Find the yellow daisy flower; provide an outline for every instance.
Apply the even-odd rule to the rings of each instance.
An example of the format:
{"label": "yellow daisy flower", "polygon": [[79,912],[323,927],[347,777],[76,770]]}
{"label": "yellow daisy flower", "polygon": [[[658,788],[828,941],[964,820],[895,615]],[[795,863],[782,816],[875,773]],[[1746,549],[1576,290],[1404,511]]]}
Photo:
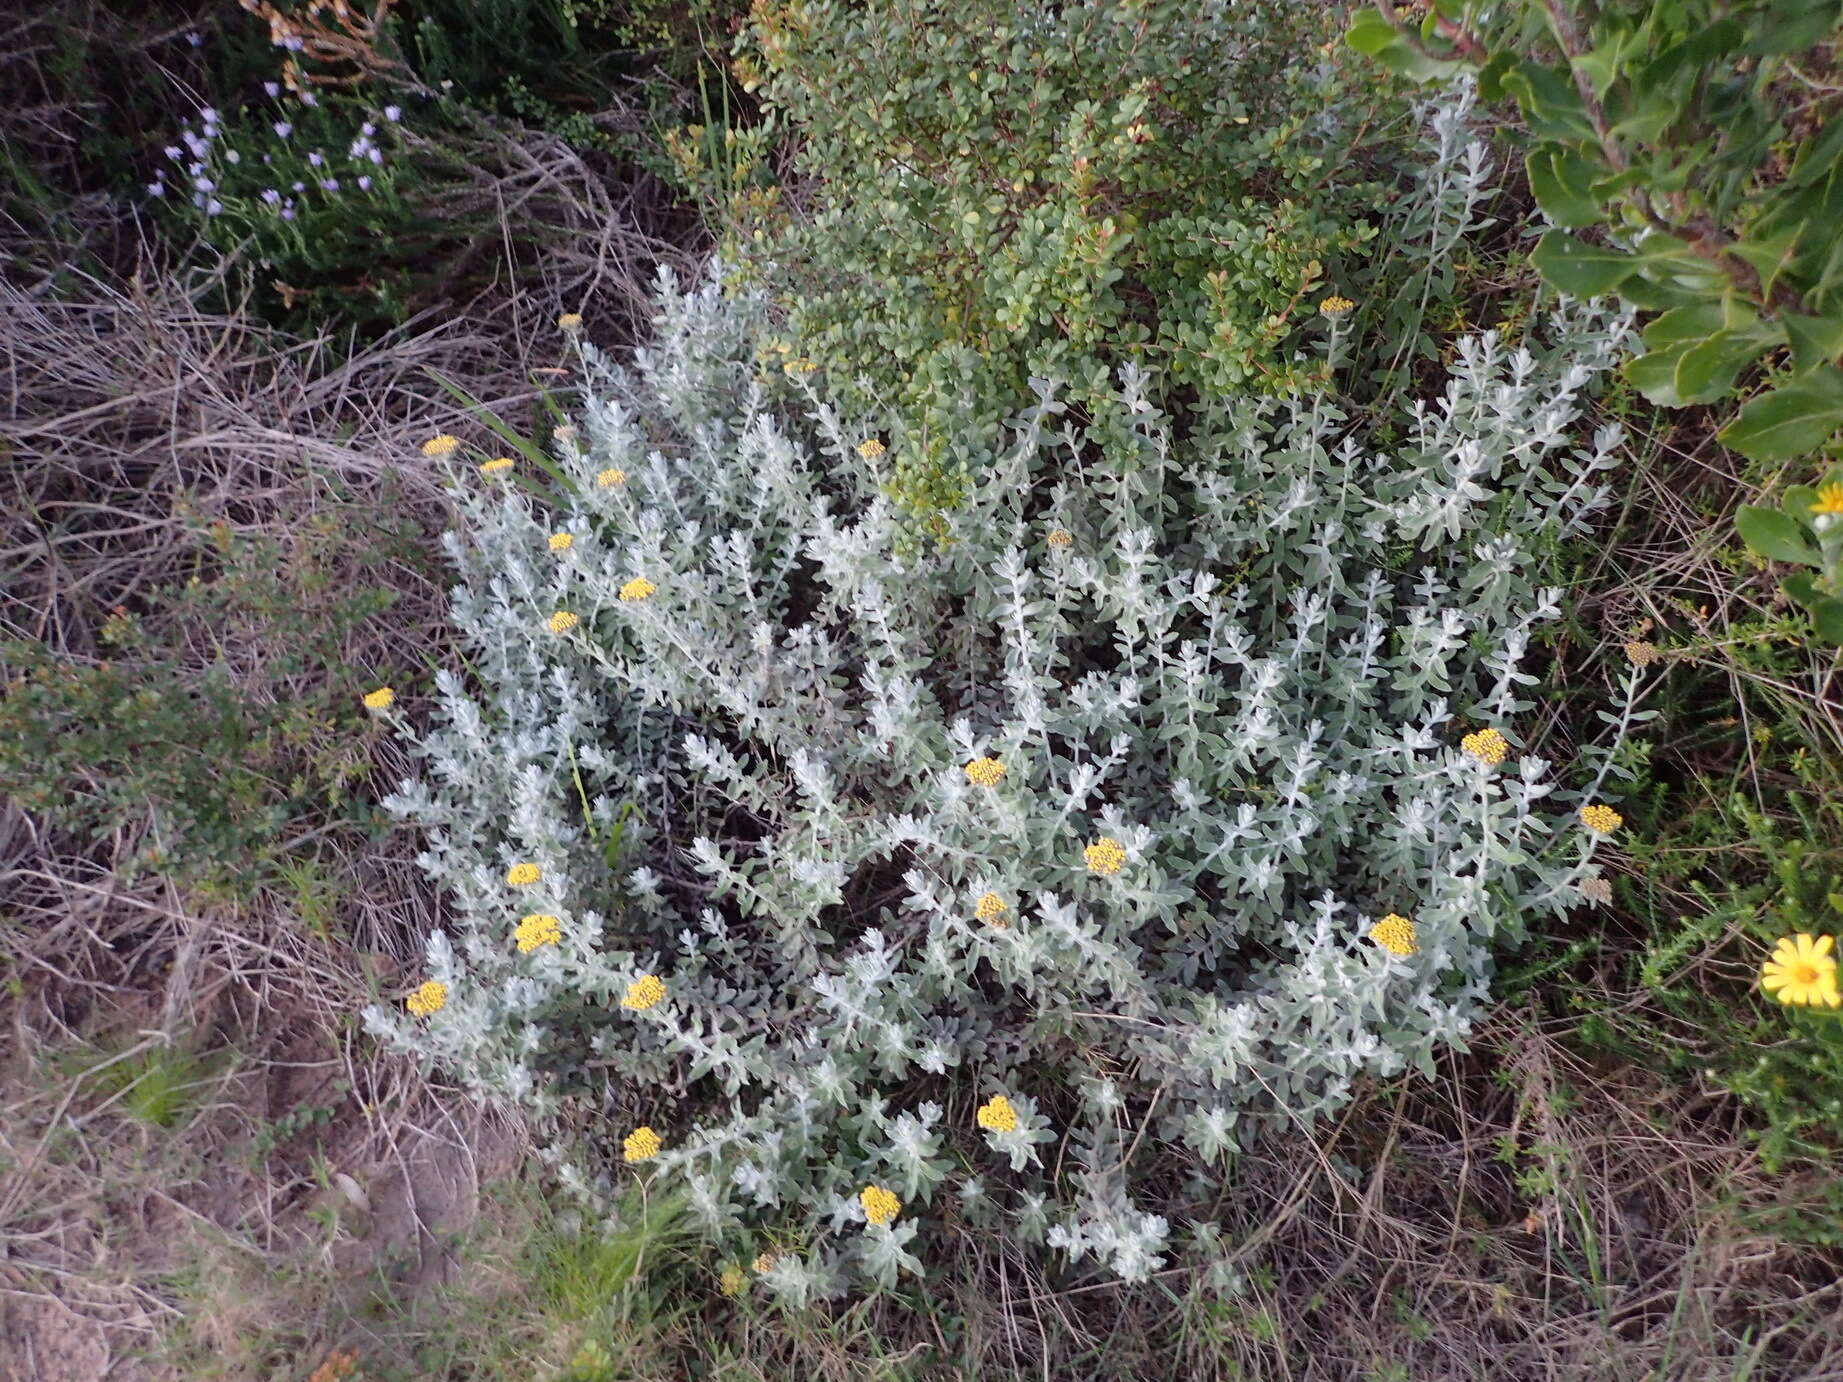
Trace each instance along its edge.
{"label": "yellow daisy flower", "polygon": [[596,480],[598,487],[609,488],[620,486],[626,483],[627,477],[625,470],[617,468],[602,469],[597,475]]}
{"label": "yellow daisy flower", "polygon": [[1391,912],[1375,924],[1369,934],[1378,945],[1396,956],[1407,957],[1418,953],[1417,931],[1414,923],[1408,918]]}
{"label": "yellow daisy flower", "polygon": [[460,443],[457,437],[446,434],[440,434],[425,441],[421,447],[422,455],[429,457],[437,457],[449,455],[457,449]]}
{"label": "yellow daisy flower", "polygon": [[547,621],[547,626],[550,632],[560,635],[567,633],[576,628],[580,622],[579,616],[572,612],[559,610],[553,613]]}
{"label": "yellow daisy flower", "polygon": [[1779,940],[1770,958],[1762,966],[1761,986],[1783,1005],[1836,1007],[1843,1004],[1837,985],[1834,937],[1828,936],[1815,938],[1806,932]]}
{"label": "yellow daisy flower", "polygon": [[964,772],[969,782],[977,786],[988,787],[995,787],[1005,776],[1007,769],[1001,761],[988,756],[982,756],[967,763],[964,768]]}
{"label": "yellow daisy flower", "polygon": [[505,457],[499,457],[481,464],[478,468],[482,475],[490,475],[497,474],[512,470],[516,464],[513,459]]}
{"label": "yellow daisy flower", "polygon": [[580,328],[583,322],[582,314],[571,312],[567,312],[560,315],[557,320],[557,326],[566,331],[571,331]]}
{"label": "yellow daisy flower", "polygon": [[1843,482],[1830,482],[1819,487],[1817,491],[1817,501],[1811,505],[1811,512],[1815,515],[1832,515],[1843,514]]}
{"label": "yellow daisy flower", "polygon": [[1661,656],[1661,650],[1653,641],[1635,639],[1625,642],[1622,646],[1623,652],[1631,664],[1638,667],[1646,667],[1658,661]]}
{"label": "yellow daisy flower", "polygon": [[539,881],[542,876],[541,868],[534,863],[522,862],[511,866],[505,877],[506,884],[513,886],[528,886]]}
{"label": "yellow daisy flower", "polygon": [[860,442],[856,448],[859,455],[867,460],[874,460],[885,454],[886,448],[881,440],[873,437]]}
{"label": "yellow daisy flower", "polygon": [[657,1133],[649,1126],[641,1126],[628,1135],[623,1142],[623,1153],[625,1161],[629,1163],[643,1162],[657,1156],[662,1149],[663,1143]]}
{"label": "yellow daisy flower", "polygon": [[619,588],[618,595],[623,602],[634,602],[646,600],[656,593],[658,587],[653,581],[639,576],[627,582]]}
{"label": "yellow daisy flower", "polygon": [[367,693],[363,698],[363,704],[367,709],[380,711],[389,709],[394,705],[395,697],[393,688],[385,686]]}
{"label": "yellow daisy flower", "polygon": [[1049,546],[1056,548],[1062,548],[1070,546],[1074,540],[1073,534],[1064,528],[1056,528],[1049,532],[1046,540]]}
{"label": "yellow daisy flower", "polygon": [[1353,310],[1356,304],[1350,299],[1336,295],[1324,299],[1319,305],[1318,309],[1320,313],[1329,317],[1339,317]]}
{"label": "yellow daisy flower", "polygon": [[757,1274],[763,1274],[771,1270],[778,1261],[779,1254],[771,1250],[764,1250],[753,1260],[752,1267]]}
{"label": "yellow daisy flower", "polygon": [[446,1005],[449,989],[444,983],[429,979],[419,986],[404,1002],[410,1013],[419,1017],[427,1017],[441,1010]]}
{"label": "yellow daisy flower", "polygon": [[655,1006],[666,998],[667,990],[662,981],[655,975],[648,974],[642,976],[628,986],[621,1001],[622,1008],[637,1011],[645,1011]]}
{"label": "yellow daisy flower", "polygon": [[559,553],[569,550],[573,545],[574,539],[573,535],[567,532],[558,532],[548,536],[547,545],[550,551]]}
{"label": "yellow daisy flower", "polygon": [[859,1198],[870,1224],[887,1225],[896,1218],[902,1207],[902,1203],[896,1195],[887,1189],[873,1184],[865,1187]]}
{"label": "yellow daisy flower", "polygon": [[1580,809],[1580,820],[1591,830],[1599,834],[1610,834],[1620,828],[1624,823],[1623,818],[1615,809],[1602,804],[1591,804]]}
{"label": "yellow daisy flower", "polygon": [[995,892],[988,891],[980,896],[976,903],[975,914],[977,919],[999,929],[1007,928],[1009,924],[1005,918],[1009,909],[1004,900]]}
{"label": "yellow daisy flower", "polygon": [[976,1111],[976,1122],[981,1129],[997,1132],[1010,1132],[1016,1130],[1019,1124],[1015,1109],[1009,1100],[1004,1095],[996,1095]]}
{"label": "yellow daisy flower", "polygon": [[1486,728],[1467,735],[1461,740],[1461,750],[1484,766],[1495,766],[1501,764],[1509,754],[1510,744],[1496,728]]}
{"label": "yellow daisy flower", "polygon": [[558,944],[561,935],[560,918],[549,914],[531,914],[521,919],[515,931],[515,939],[520,953],[528,953],[544,945]]}
{"label": "yellow daisy flower", "polygon": [[1128,857],[1124,847],[1112,838],[1103,838],[1084,848],[1084,857],[1088,868],[1093,872],[1106,875],[1118,875]]}

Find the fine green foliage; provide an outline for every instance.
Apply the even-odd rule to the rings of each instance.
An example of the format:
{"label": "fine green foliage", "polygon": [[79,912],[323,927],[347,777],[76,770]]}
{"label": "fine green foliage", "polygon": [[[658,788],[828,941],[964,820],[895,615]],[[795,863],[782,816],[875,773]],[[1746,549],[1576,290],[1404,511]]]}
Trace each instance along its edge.
{"label": "fine green foliage", "polygon": [[[1181,1148],[1199,1195],[1251,1131],[1336,1110],[1360,1076],[1420,1066],[1464,1035],[1488,995],[1494,949],[1576,902],[1602,848],[1540,757],[1515,750],[1534,700],[1527,655],[1560,600],[1526,575],[1588,522],[1619,435],[1572,436],[1580,393],[1614,361],[1624,322],[1581,308],[1549,321],[1539,351],[1467,338],[1437,403],[1399,408],[1395,445],[1373,446],[1328,388],[1285,402],[1250,392],[1200,398],[1183,424],[1162,412],[1141,369],[1121,367],[1099,453],[1050,380],[1000,434],[926,551],[905,542],[885,459],[924,443],[901,417],[850,414],[795,375],[791,388],[757,372],[766,303],[712,282],[687,297],[664,285],[655,343],[624,370],[584,347],[589,386],[582,435],[563,435],[554,470],[456,471],[455,609],[471,677],[443,676],[425,775],[390,803],[430,832],[423,863],[455,900],[456,935],[433,934],[413,1013],[371,1009],[372,1028],[453,1067],[477,1088],[552,1109],[564,1095],[611,1102],[623,1088],[689,1091],[646,1117],[666,1145],[646,1162],[683,1184],[699,1227],[745,1261],[772,1230],[786,1249],[761,1280],[793,1304],[921,1267],[913,1249],[929,1215],[955,1214],[1141,1278],[1183,1241],[1139,1174]],[[1604,745],[1570,771],[1593,799],[1620,769]],[[1460,751],[1458,738],[1481,725],[1502,730],[1512,760]],[[1009,1108],[976,1120],[974,1105],[1002,1093]]]}
{"label": "fine green foliage", "polygon": [[[913,442],[890,478],[900,502],[927,518],[958,503],[1005,418],[1031,400],[1031,377],[1061,378],[1071,407],[1104,414],[1119,366],[1144,368],[1153,402],[1180,415],[1193,399],[1247,391],[1286,396],[1322,382],[1320,301],[1330,294],[1366,300],[1394,171],[1377,155],[1370,125],[1404,121],[1407,107],[1331,44],[1334,18],[1318,4],[1284,2],[1240,9],[1166,1],[1062,5],[1051,22],[1010,0],[900,5],[800,0],[755,6],[734,68],[745,89],[760,93],[771,123],[704,155],[701,166],[730,229],[739,278],[766,280],[786,321],[777,356],[818,363],[838,397],[855,408],[896,399]],[[797,144],[798,204],[768,182],[763,154],[770,136],[785,130]],[[700,151],[678,146],[691,172]]]}
{"label": "fine green foliage", "polygon": [[[1412,26],[1380,0],[1355,18],[1347,40],[1396,72],[1424,81],[1475,68],[1484,100],[1514,99],[1526,130],[1530,191],[1553,226],[1533,251],[1532,262],[1552,287],[1574,297],[1616,294],[1653,315],[1625,372],[1644,397],[1666,408],[1748,399],[1720,438],[1750,460],[1777,461],[1802,457],[1826,445],[1843,423],[1843,245],[1834,231],[1843,213],[1843,122],[1833,52],[1843,21],[1838,0],[1625,0],[1596,7],[1532,0],[1507,5],[1439,0]],[[1822,637],[1843,642],[1843,607],[1821,610],[1806,593],[1790,592],[1814,613]],[[1589,227],[1607,232],[1603,241],[1575,234]]]}

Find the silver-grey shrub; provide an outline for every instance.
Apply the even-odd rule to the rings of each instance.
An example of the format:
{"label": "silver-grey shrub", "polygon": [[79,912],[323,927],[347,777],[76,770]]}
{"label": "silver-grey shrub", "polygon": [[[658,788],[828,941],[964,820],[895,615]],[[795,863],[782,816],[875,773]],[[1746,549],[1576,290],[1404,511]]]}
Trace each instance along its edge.
{"label": "silver-grey shrub", "polygon": [[[1493,949],[1577,902],[1596,846],[1548,764],[1526,753],[1489,767],[1459,750],[1462,732],[1496,726],[1516,745],[1542,694],[1532,642],[1563,598],[1534,579],[1590,519],[1618,437],[1577,435],[1582,393],[1613,361],[1625,323],[1578,304],[1553,313],[1532,350],[1483,335],[1462,341],[1443,394],[1403,412],[1400,443],[1375,447],[1329,395],[1291,402],[1213,399],[1180,425],[1159,413],[1130,369],[1117,394],[1129,423],[1096,448],[1044,382],[939,542],[918,543],[879,489],[893,453],[914,440],[833,410],[814,376],[761,373],[762,309],[712,280],[686,294],[663,282],[655,342],[623,368],[585,347],[586,405],[549,478],[526,463],[510,478],[457,471],[454,610],[470,672],[443,676],[423,774],[392,805],[428,832],[423,863],[453,898],[453,934],[430,937],[427,976],[449,987],[432,1018],[374,1010],[372,1027],[447,1064],[481,1091],[553,1110],[567,1094],[640,1093],[666,1148],[646,1169],[675,1179],[724,1251],[751,1254],[770,1230],[785,1249],[763,1279],[795,1302],[916,1266],[913,1237],[944,1209],[1142,1277],[1176,1244],[1139,1177],[1178,1149],[1202,1178],[1253,1128],[1337,1109],[1358,1079],[1421,1065],[1466,1034],[1489,995]],[[1367,934],[1387,912],[1413,918],[1418,953],[1393,956]],[[559,917],[560,941],[521,953],[513,929],[529,913]],[[858,1194],[875,1184],[904,1202],[893,1225],[868,1225]],[[1017,1127],[980,1132],[974,1106],[1004,1094]],[[641,1011],[620,1005],[641,975],[658,975],[668,997]],[[1117,874],[1092,870],[1083,850],[1106,838],[1125,856]],[[969,781],[964,765],[987,756],[1005,766],[995,787]],[[520,889],[505,874],[526,861],[543,877]],[[986,893],[1003,902],[1002,927],[979,918]]]}

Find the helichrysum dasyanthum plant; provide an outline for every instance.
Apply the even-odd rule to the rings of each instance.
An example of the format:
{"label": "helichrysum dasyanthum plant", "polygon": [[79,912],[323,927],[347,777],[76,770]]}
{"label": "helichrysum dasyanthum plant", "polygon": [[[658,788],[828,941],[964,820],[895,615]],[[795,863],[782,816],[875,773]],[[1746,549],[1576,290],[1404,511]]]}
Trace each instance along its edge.
{"label": "helichrysum dasyanthum plant", "polygon": [[[1052,384],[1041,381],[934,544],[908,543],[865,440],[898,452],[912,441],[891,418],[843,414],[809,378],[771,384],[757,371],[765,308],[710,281],[687,295],[663,283],[655,343],[622,368],[581,344],[588,383],[580,431],[560,441],[550,493],[479,476],[467,455],[448,459],[461,520],[448,540],[471,676],[443,675],[423,773],[393,804],[428,831],[424,864],[454,898],[454,934],[431,936],[424,979],[446,986],[435,1011],[374,1010],[371,1024],[492,1092],[548,1109],[573,1096],[610,1110],[604,1166],[679,1181],[723,1260],[749,1260],[771,1226],[780,1250],[762,1282],[795,1303],[919,1267],[915,1240],[944,1211],[1143,1277],[1177,1245],[1138,1177],[1181,1152],[1201,1188],[1248,1131],[1337,1109],[1359,1078],[1420,1066],[1464,1035],[1488,997],[1492,948],[1573,904],[1618,834],[1583,823],[1600,794],[1567,792],[1522,739],[1542,693],[1525,655],[1560,596],[1533,583],[1546,551],[1582,530],[1618,438],[1577,435],[1577,399],[1614,357],[1625,323],[1577,305],[1553,316],[1530,352],[1482,335],[1462,342],[1445,392],[1398,418],[1402,441],[1382,451],[1324,390],[1295,399],[1204,398],[1182,429],[1160,412],[1132,366],[1118,373],[1105,446],[1084,443]],[[617,1146],[640,1123],[661,1135],[644,1167],[623,1163]]]}

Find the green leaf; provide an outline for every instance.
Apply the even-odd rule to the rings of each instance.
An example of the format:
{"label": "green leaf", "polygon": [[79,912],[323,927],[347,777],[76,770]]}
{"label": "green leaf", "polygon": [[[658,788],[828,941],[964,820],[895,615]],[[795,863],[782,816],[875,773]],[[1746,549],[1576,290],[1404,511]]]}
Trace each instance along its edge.
{"label": "green leaf", "polygon": [[1843,312],[1820,317],[1785,316],[1781,322],[1791,343],[1794,366],[1801,373],[1829,364],[1835,364],[1843,352]]}
{"label": "green leaf", "polygon": [[1751,266],[1759,276],[1763,291],[1770,294],[1782,271],[1791,264],[1799,234],[1798,230],[1790,230],[1767,238],[1737,240],[1728,246],[1728,251]]}
{"label": "green leaf", "polygon": [[1366,8],[1358,13],[1345,33],[1345,41],[1352,48],[1368,55],[1387,68],[1416,82],[1423,82],[1450,77],[1460,70],[1461,63],[1430,58],[1415,48],[1395,26],[1376,9]]}
{"label": "green leaf", "polygon": [[1828,643],[1843,644],[1843,600],[1828,598],[1819,601],[1812,610],[1812,621],[1817,634]]}
{"label": "green leaf", "polygon": [[1843,422],[1843,377],[1834,369],[1823,369],[1797,378],[1786,385],[1754,397],[1719,435],[1725,444],[1752,460],[1789,459],[1812,451],[1826,442]]}
{"label": "green leaf", "polygon": [[1675,390],[1686,404],[1708,403],[1728,395],[1732,390],[1739,371],[1754,360],[1765,347],[1733,332],[1721,331],[1685,349],[1678,360],[1675,377]]}
{"label": "green leaf", "polygon": [[1687,402],[1677,392],[1677,370],[1683,354],[1689,348],[1687,344],[1678,342],[1627,360],[1622,371],[1629,383],[1648,400],[1662,407],[1681,407]]}
{"label": "green leaf", "polygon": [[1597,135],[1580,94],[1568,76],[1526,59],[1501,77],[1503,90],[1516,99],[1531,131],[1541,138],[1587,141],[1595,140]]}
{"label": "green leaf", "polygon": [[1604,167],[1569,149],[1543,144],[1527,155],[1526,164],[1532,191],[1545,214],[1560,226],[1579,227],[1597,224],[1606,219],[1603,205],[1591,191],[1594,178],[1604,172]]}
{"label": "green leaf", "polygon": [[1572,297],[1584,299],[1604,295],[1620,287],[1636,270],[1637,262],[1634,256],[1623,251],[1592,245],[1560,230],[1551,230],[1544,235],[1531,255],[1532,262],[1551,286]]}
{"label": "green leaf", "polygon": [[1654,350],[1685,343],[1700,341],[1723,329],[1726,324],[1721,307],[1714,303],[1702,302],[1666,311],[1646,325],[1641,334],[1646,347]]}
{"label": "green leaf", "polygon": [[1801,571],[1786,578],[1782,583],[1782,589],[1796,603],[1808,609],[1813,609],[1820,599],[1827,598],[1818,590],[1814,573]]}
{"label": "green leaf", "polygon": [[1807,565],[1817,565],[1818,552],[1806,539],[1802,528],[1792,517],[1777,509],[1743,504],[1736,518],[1736,527],[1742,539],[1751,550],[1771,560]]}

